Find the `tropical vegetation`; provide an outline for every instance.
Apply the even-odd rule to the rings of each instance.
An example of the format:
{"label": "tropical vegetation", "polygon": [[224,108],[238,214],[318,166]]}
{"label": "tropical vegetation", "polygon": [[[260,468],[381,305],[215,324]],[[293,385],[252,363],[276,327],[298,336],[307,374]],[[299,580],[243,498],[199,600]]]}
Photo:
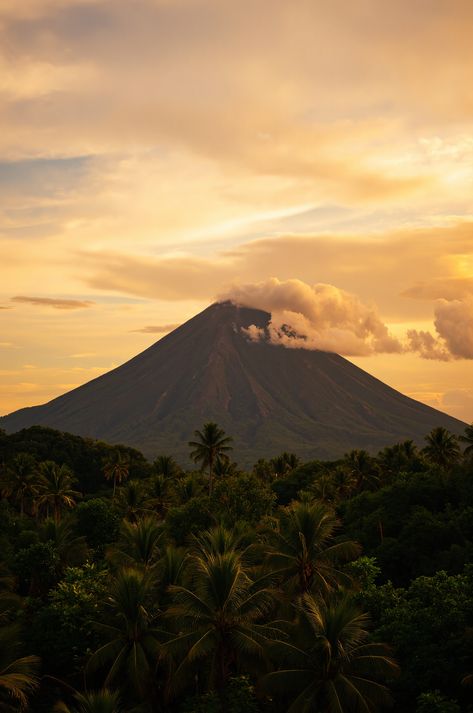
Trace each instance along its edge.
{"label": "tropical vegetation", "polygon": [[171,454],[157,454],[151,462],[135,449],[102,443],[39,427],[0,437],[0,710],[75,713],[371,713],[391,709],[400,713],[471,713],[473,654],[473,493],[472,424],[459,438],[442,428],[434,429],[421,445],[407,439],[374,453],[366,449],[353,450],[337,460],[304,462],[288,451],[259,461],[245,473],[229,457],[238,447],[217,423],[207,422],[189,441],[189,463],[180,465]]}

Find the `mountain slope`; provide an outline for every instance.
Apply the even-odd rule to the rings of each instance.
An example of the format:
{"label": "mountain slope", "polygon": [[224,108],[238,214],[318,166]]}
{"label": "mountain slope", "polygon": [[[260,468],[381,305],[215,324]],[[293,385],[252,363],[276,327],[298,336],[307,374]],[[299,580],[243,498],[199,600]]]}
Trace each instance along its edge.
{"label": "mountain slope", "polygon": [[207,420],[214,420],[234,438],[234,456],[241,464],[248,465],[260,457],[273,455],[285,450],[294,451],[303,458],[334,457],[356,447],[375,450],[404,438],[412,438],[420,443],[433,427],[441,425],[456,433],[463,431],[464,424],[456,419],[402,395],[336,354],[275,346],[264,342],[250,342],[240,328],[254,324],[264,326],[271,316],[266,312],[237,306],[227,302],[214,304],[120,367],[43,405],[20,410],[0,419],[0,427],[10,432],[38,424],[115,443],[122,442],[140,448],[150,457],[160,453],[173,453],[182,459],[188,458],[187,440]]}

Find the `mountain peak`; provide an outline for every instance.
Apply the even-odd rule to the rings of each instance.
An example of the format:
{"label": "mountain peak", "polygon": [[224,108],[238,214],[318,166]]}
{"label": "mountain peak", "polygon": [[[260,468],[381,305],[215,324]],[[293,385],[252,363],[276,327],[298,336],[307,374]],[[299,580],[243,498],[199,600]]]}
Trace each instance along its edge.
{"label": "mountain peak", "polygon": [[188,459],[187,443],[195,429],[207,421],[216,421],[234,440],[234,457],[244,466],[287,449],[306,459],[335,457],[355,447],[376,450],[399,440],[411,438],[418,442],[435,426],[441,425],[455,432],[461,432],[464,426],[461,422],[399,393],[336,354],[304,349],[289,349],[271,344],[265,339],[252,340],[245,331],[253,325],[263,330],[272,318],[268,312],[224,301],[215,303],[123,365],[43,405],[20,410],[0,419],[0,426],[10,432],[33,425],[44,425],[114,443],[121,442],[140,448],[150,457],[170,452],[182,459]]}

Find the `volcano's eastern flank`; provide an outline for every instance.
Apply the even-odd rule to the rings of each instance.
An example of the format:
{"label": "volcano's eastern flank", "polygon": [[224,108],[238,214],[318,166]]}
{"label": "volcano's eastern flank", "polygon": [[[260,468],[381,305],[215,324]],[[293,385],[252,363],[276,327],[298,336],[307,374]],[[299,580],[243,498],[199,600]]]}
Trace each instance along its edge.
{"label": "volcano's eastern flank", "polygon": [[337,457],[352,448],[377,449],[409,437],[420,443],[432,427],[443,426],[457,434],[464,429],[462,422],[405,396],[384,384],[337,354],[303,349],[289,349],[262,341],[250,341],[243,328],[253,325],[264,327],[270,319],[269,313],[224,302],[214,304],[123,365],[41,406],[22,409],[0,419],[0,427],[10,432],[34,425],[43,425],[113,443],[125,443],[139,448],[151,457],[161,453],[172,453],[182,460],[188,457],[187,443],[194,430],[210,419],[215,421],[234,438],[234,457],[241,465],[249,465],[261,457],[274,455],[284,450],[296,452],[302,459]]}

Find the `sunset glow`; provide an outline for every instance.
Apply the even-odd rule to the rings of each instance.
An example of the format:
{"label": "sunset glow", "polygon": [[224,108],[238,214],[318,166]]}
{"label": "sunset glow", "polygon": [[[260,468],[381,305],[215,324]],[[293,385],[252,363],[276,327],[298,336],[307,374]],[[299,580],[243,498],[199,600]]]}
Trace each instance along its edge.
{"label": "sunset glow", "polygon": [[[139,352],[218,298],[245,294],[255,307],[295,311],[314,335],[313,347],[333,348],[370,373],[408,395],[471,423],[473,417],[473,66],[471,46],[473,3],[469,0],[331,1],[115,0],[0,0],[0,254],[0,415],[46,401],[105,372]],[[313,311],[311,300],[324,305],[323,319]],[[358,324],[370,316],[366,332]],[[294,309],[294,290],[302,307]]]}

